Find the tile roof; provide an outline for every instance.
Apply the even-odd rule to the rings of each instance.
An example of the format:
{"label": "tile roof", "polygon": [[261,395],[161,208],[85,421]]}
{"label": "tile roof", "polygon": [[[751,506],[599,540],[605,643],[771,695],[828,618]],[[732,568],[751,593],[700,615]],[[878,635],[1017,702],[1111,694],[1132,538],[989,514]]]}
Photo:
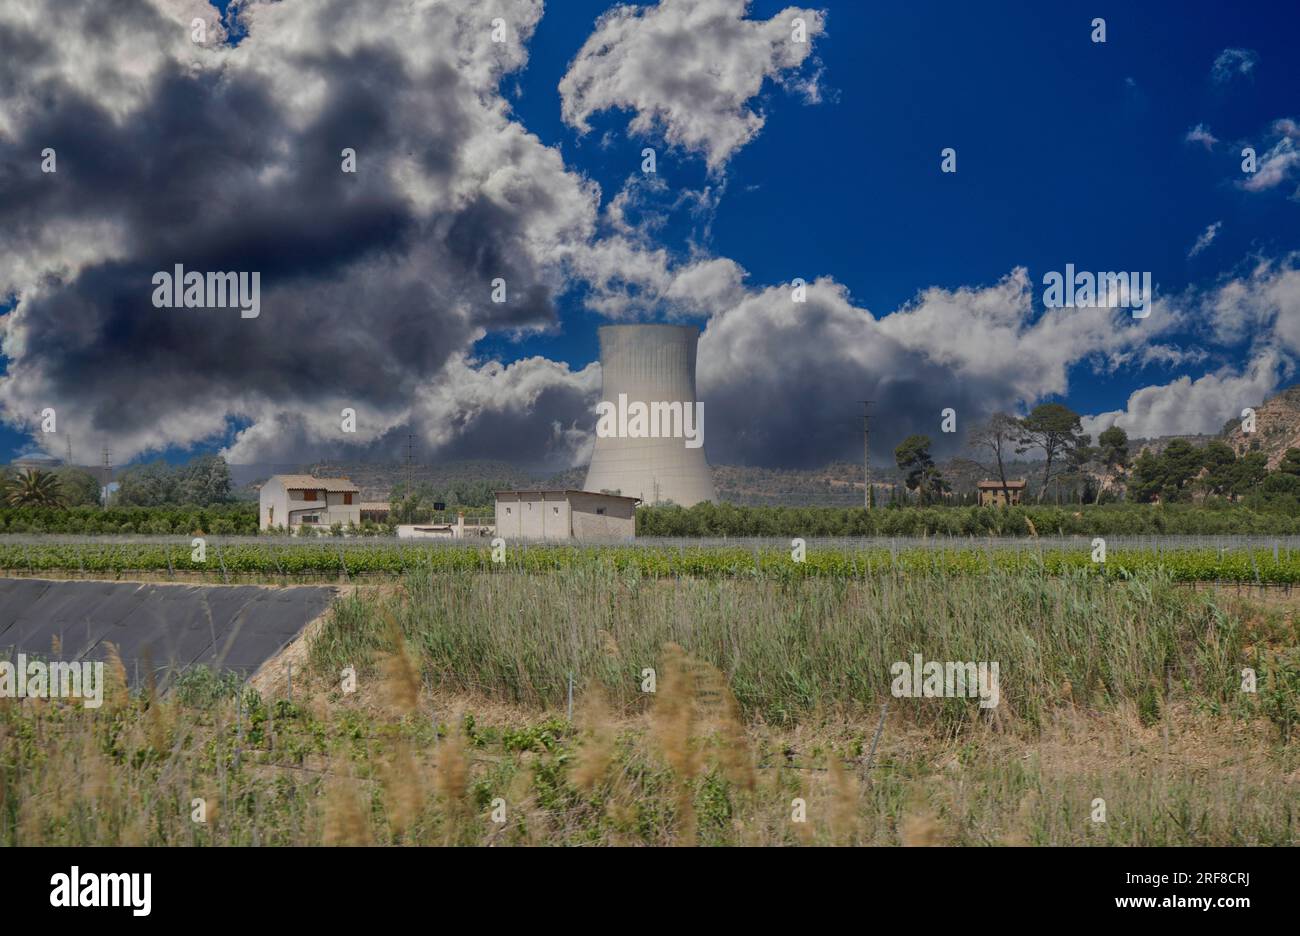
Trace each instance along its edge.
{"label": "tile roof", "polygon": [[328,492],[359,492],[359,488],[347,478],[316,478],[309,475],[277,475],[273,477],[279,479],[286,489],[317,490],[324,490]]}

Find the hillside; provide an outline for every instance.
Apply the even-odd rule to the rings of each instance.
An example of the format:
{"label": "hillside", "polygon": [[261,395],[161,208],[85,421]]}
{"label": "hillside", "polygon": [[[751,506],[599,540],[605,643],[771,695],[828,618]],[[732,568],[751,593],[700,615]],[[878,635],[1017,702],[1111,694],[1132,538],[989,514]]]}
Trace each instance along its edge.
{"label": "hillside", "polygon": [[[468,460],[431,464],[414,464],[409,469],[409,478],[416,487],[428,487],[439,493],[453,487],[485,484],[495,489],[509,489],[537,485],[540,479],[533,477],[526,471],[501,461],[481,460]],[[362,500],[385,501],[396,486],[404,484],[408,477],[408,468],[402,463],[318,463],[310,466],[309,473],[317,477],[338,476],[350,478],[362,490]]]}
{"label": "hillside", "polygon": [[[809,506],[861,506],[863,502],[863,470],[861,465],[844,462],[835,462],[821,468],[804,470],[787,470],[756,467],[716,465],[712,467],[713,480],[720,499],[726,502],[750,506]],[[873,467],[873,483],[877,488],[877,498],[886,497],[896,473]]]}
{"label": "hillside", "polygon": [[1256,407],[1256,431],[1252,434],[1243,433],[1240,419],[1233,420],[1226,426],[1225,439],[1240,455],[1252,451],[1262,451],[1267,454],[1269,470],[1275,469],[1289,448],[1300,448],[1300,384],[1282,391]]}
{"label": "hillside", "polygon": [[[837,461],[816,469],[781,469],[717,464],[710,469],[721,501],[747,506],[808,506],[851,507],[863,504],[862,467],[860,463]],[[582,487],[586,473],[585,465],[547,476],[535,474],[502,461],[477,460],[415,465],[409,470],[414,483],[440,492],[535,487],[555,488]],[[1288,448],[1300,446],[1300,384],[1285,390],[1256,406],[1256,432],[1248,435],[1241,431],[1240,418],[1229,422],[1220,436],[1238,452],[1265,451],[1270,469],[1276,468]],[[364,500],[387,500],[394,487],[406,480],[408,469],[401,463],[323,463],[295,466],[231,466],[237,487],[244,496],[255,496],[256,488],[273,472],[297,472],[348,477],[360,486]],[[977,480],[994,477],[991,468],[966,457],[941,461],[938,466],[955,491],[970,491]],[[1147,449],[1158,455],[1175,439],[1185,439],[1200,448],[1217,436],[1207,435],[1178,435],[1129,441],[1130,458]],[[875,464],[871,470],[878,504],[886,504],[901,478],[894,466]],[[1017,459],[1006,463],[1007,478],[1027,478],[1031,500],[1035,496],[1043,465],[1033,460]],[[1103,472],[1092,475],[1104,490],[1114,486],[1116,478]]]}
{"label": "hillside", "polygon": [[[361,499],[365,501],[387,501],[395,486],[404,483],[408,476],[408,469],[403,463],[367,462],[319,462],[294,465],[249,465],[231,466],[236,495],[255,497],[262,483],[273,474],[304,473],[319,477],[347,477],[361,489]],[[504,489],[543,485],[546,481],[506,462],[485,460],[467,460],[433,464],[414,464],[409,470],[410,479],[418,487],[428,486],[437,494],[452,488],[485,487]]]}
{"label": "hillside", "polygon": [[[807,506],[858,507],[863,503],[862,465],[836,461],[823,468],[790,470],[747,466],[717,465],[710,467],[720,501],[746,506]],[[500,461],[464,461],[411,466],[410,475],[417,487],[428,487],[440,495],[449,489],[486,491],[516,488],[538,487],[550,489],[582,488],[586,474],[585,465],[548,476],[535,475]],[[298,465],[254,466],[232,466],[236,498],[255,499],[261,484],[273,473],[305,473],[320,477],[338,476],[350,478],[360,488],[365,501],[387,501],[395,486],[405,483],[408,469],[401,463],[366,463],[323,462]],[[988,473],[969,460],[957,459],[939,465],[956,489],[967,489]],[[902,477],[892,466],[873,465],[872,474],[877,504],[887,503]],[[1013,462],[1008,464],[1008,477],[1033,477],[1034,463]]]}
{"label": "hillside", "polygon": [[1197,447],[1201,447],[1218,438],[1230,445],[1239,456],[1256,451],[1263,451],[1267,456],[1269,470],[1275,469],[1289,448],[1300,448],[1300,385],[1294,385],[1255,405],[1256,419],[1255,432],[1244,433],[1240,416],[1229,419],[1219,433],[1214,435],[1202,434],[1171,435],[1154,438],[1132,438],[1129,444],[1131,456],[1135,457],[1145,449],[1158,456],[1175,440],[1182,439]]}

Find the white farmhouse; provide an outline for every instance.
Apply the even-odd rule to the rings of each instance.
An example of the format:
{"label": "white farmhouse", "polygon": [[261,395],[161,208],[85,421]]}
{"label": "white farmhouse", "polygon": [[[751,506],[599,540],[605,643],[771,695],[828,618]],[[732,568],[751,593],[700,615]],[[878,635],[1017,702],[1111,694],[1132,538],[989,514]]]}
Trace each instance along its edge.
{"label": "white farmhouse", "polygon": [[541,540],[573,539],[582,540],[627,540],[635,537],[635,509],[638,498],[567,489],[569,490],[502,491],[495,494],[495,535],[508,539]]}
{"label": "white farmhouse", "polygon": [[327,528],[336,523],[344,525],[360,525],[361,504],[359,488],[346,478],[317,478],[307,475],[275,475],[263,484],[260,493],[259,526],[263,530],[282,528],[293,530],[305,525]]}

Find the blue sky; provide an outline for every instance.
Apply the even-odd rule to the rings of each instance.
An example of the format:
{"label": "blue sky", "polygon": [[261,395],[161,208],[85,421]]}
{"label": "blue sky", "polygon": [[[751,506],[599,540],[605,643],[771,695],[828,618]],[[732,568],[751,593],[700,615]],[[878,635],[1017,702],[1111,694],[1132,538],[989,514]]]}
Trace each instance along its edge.
{"label": "blue sky", "polygon": [[[1178,424],[1175,402],[1132,402],[1134,392],[1222,374],[1257,389],[1269,380],[1243,377],[1266,347],[1280,355],[1274,385],[1288,383],[1293,349],[1271,333],[1296,308],[1276,295],[1290,283],[1250,278],[1262,262],[1285,271],[1300,248],[1300,174],[1286,161],[1281,183],[1254,192],[1243,188],[1240,149],[1252,144],[1261,155],[1287,143],[1279,121],[1300,120],[1300,58],[1293,53],[1300,13],[1295,3],[895,3],[828,2],[807,5],[825,16],[808,60],[781,77],[816,78],[816,99],[768,78],[744,107],[766,120],[759,132],[710,173],[701,148],[669,145],[662,132],[629,133],[629,109],[594,105],[586,133],[562,116],[561,86],[609,2],[549,2],[526,43],[526,66],[504,71],[498,83],[513,122],[561,154],[566,177],[598,184],[602,209],[639,173],[642,147],[655,146],[662,189],[645,197],[664,222],[638,231],[642,248],[666,250],[676,270],[707,259],[730,261],[741,272],[746,299],[798,277],[836,283],[856,315],[883,320],[934,287],[950,292],[993,290],[1017,268],[1025,268],[1033,296],[1026,325],[1042,317],[1042,276],[1071,262],[1079,269],[1152,271],[1157,296],[1179,301],[1180,312],[1155,323],[1117,320],[1115,327],[1151,332],[1118,349],[1101,340],[1065,362],[1065,383],[990,374],[941,350],[898,357],[900,369],[919,354],[927,367],[950,368],[954,389],[936,389],[935,400],[993,398],[1004,409],[1060,398],[1082,413],[1142,429],[1191,432],[1223,421],[1215,411]],[[612,318],[607,308],[593,308],[590,277],[570,274],[552,283],[550,320],[518,319],[515,327],[484,326],[485,336],[464,346],[474,366],[543,359],[577,374],[598,358],[595,327]],[[234,454],[272,455],[270,443],[235,445],[243,432],[289,404],[268,388],[263,401],[227,412],[223,430],[178,430],[173,438],[134,427],[125,451],[174,458],[234,446]],[[751,443],[721,443],[724,460],[790,463],[778,453],[789,426],[759,427],[763,415],[738,409],[745,391],[702,369],[701,387],[715,386],[727,429]],[[725,358],[722,341],[738,347],[738,313],[717,314],[650,303],[619,315],[693,321],[706,331],[700,365]],[[851,449],[833,440],[843,406],[832,385],[821,384],[811,405],[838,408],[826,427],[808,436],[806,461],[829,461]],[[1276,306],[1261,314],[1255,301],[1208,325],[1203,316],[1227,283],[1252,284]],[[439,410],[421,430],[432,458],[451,457],[450,439],[473,417]],[[226,72],[258,58],[274,21],[253,15]],[[862,362],[844,369],[843,400],[858,400],[880,376]],[[380,454],[406,435],[386,408],[387,428],[369,440]],[[10,419],[0,433],[0,447],[12,455],[29,444]],[[753,0],[744,17],[760,22],[778,16],[786,4]],[[901,414],[888,432],[932,431],[923,415]],[[1242,390],[1215,392],[1194,405],[1233,408]],[[242,382],[277,388],[281,378],[266,364]],[[463,439],[462,453],[501,455],[493,441]],[[305,430],[299,452],[330,453],[330,445]],[[776,399],[801,393],[796,381],[754,397]],[[938,171],[943,147],[957,152],[957,173]],[[1106,42],[1090,41],[1095,16],[1106,21]],[[79,431],[97,441],[107,430],[98,422]],[[1187,139],[1198,125],[1215,141]],[[571,391],[590,394],[590,383],[575,379]],[[1215,233],[1205,247],[1192,251],[1208,228]],[[542,405],[530,396],[530,414],[541,419]]]}
{"label": "blue sky", "polygon": [[[712,228],[714,252],[734,258],[763,283],[830,273],[849,288],[855,300],[879,315],[894,310],[927,286],[957,287],[995,281],[1017,266],[1027,266],[1036,283],[1068,261],[1090,270],[1150,269],[1163,292],[1211,282],[1259,253],[1273,256],[1300,249],[1300,203],[1280,192],[1263,199],[1233,189],[1241,157],[1224,145],[1210,153],[1183,140],[1191,127],[1206,123],[1221,140],[1257,141],[1273,119],[1300,110],[1300,57],[1293,52],[1300,7],[1282,3],[1235,9],[1212,3],[830,3],[827,37],[817,44],[830,100],[809,107],[770,87],[765,95],[768,126],[734,159]],[[532,43],[530,62],[513,105],[526,126],[614,193],[645,142],[621,135],[626,116],[606,113],[589,139],[581,139],[561,121],[557,85],[595,18],[611,4],[575,1],[549,7]],[[1083,413],[1119,408],[1133,389],[1181,369],[1155,369],[1097,379],[1081,364],[1066,401]],[[597,356],[594,328],[576,327],[537,347],[576,366]],[[1232,46],[1254,49],[1260,57],[1250,76],[1219,84],[1210,77],[1216,56]],[[700,186],[707,180],[701,159],[659,162],[668,185]],[[1187,253],[1206,226],[1223,223],[1211,248],[1188,260]],[[947,145],[958,150],[958,173],[939,173],[939,152]],[[787,4],[755,1],[749,16],[770,19]],[[1090,22],[1098,15],[1107,19],[1107,42],[1092,43]],[[595,138],[606,128],[615,132],[614,146],[601,150]],[[691,225],[676,228],[679,249]],[[487,344],[509,355],[508,343]]]}

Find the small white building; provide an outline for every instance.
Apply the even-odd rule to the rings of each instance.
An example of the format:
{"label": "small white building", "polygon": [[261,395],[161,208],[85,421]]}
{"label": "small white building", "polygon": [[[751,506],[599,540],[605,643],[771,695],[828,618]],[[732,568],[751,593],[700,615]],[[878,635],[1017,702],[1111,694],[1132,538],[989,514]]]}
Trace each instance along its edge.
{"label": "small white building", "polygon": [[361,505],[359,488],[346,478],[317,478],[307,475],[274,475],[260,489],[259,525],[262,531],[281,527],[292,531],[305,525],[328,528],[336,523],[344,525],[359,525]]}
{"label": "small white building", "polygon": [[566,490],[502,491],[495,494],[495,532],[497,536],[515,540],[627,540],[635,537],[635,509],[639,498],[567,489]]}

